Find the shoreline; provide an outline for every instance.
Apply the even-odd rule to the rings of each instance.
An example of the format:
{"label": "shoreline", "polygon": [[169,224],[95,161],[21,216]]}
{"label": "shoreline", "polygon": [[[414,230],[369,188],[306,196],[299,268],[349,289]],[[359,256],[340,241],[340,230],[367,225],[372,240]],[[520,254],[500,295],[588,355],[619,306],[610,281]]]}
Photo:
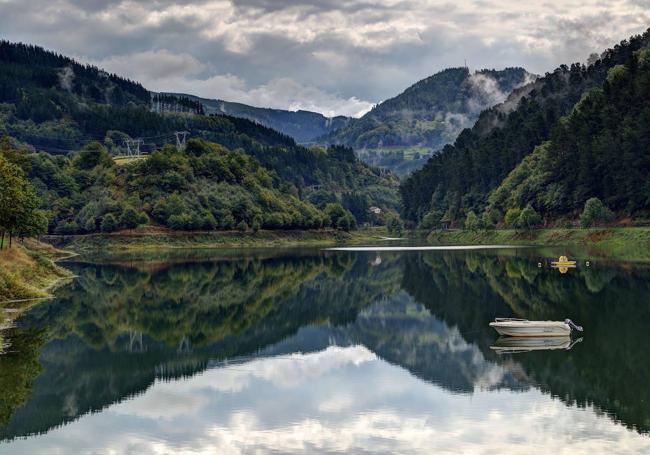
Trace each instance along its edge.
{"label": "shoreline", "polygon": [[105,253],[108,248],[111,252],[122,253],[201,249],[234,249],[325,246],[381,241],[388,237],[387,229],[380,227],[347,232],[330,229],[314,230],[261,230],[257,232],[222,231],[200,231],[196,232],[133,230],[109,234],[95,234],[70,236],[52,235],[41,236],[42,240],[58,248],[69,249],[80,254],[99,251]]}
{"label": "shoreline", "polygon": [[578,229],[555,228],[526,231],[506,230],[471,231],[456,230],[442,231],[432,231],[426,237],[427,244],[436,245],[470,245],[503,244],[544,247],[577,247],[586,248],[590,254],[605,256],[622,260],[650,262],[650,227],[625,227],[623,228],[600,228]]}
{"label": "shoreline", "polygon": [[[247,250],[271,248],[281,248],[358,246],[393,240],[384,228],[367,228],[347,233],[330,229],[307,231],[269,231],[247,232],[231,231],[185,232],[134,230],[108,234],[98,234],[75,236],[46,235],[41,238],[43,242],[32,240],[17,245],[11,250],[1,250],[0,258],[0,307],[21,310],[29,306],[29,302],[51,297],[51,291],[74,277],[70,271],[56,264],[59,260],[98,252],[108,260],[114,255],[127,254],[134,257],[196,250]],[[460,246],[503,245],[541,247],[576,247],[590,255],[635,262],[650,262],[650,227],[628,227],[622,228],[562,229],[542,229],[522,232],[513,230],[470,231],[456,230],[426,232],[411,230],[403,240],[431,247],[444,246]]]}
{"label": "shoreline", "polygon": [[52,297],[52,291],[75,277],[70,271],[56,264],[58,260],[69,258],[75,254],[57,249],[47,244],[33,240],[26,240],[23,244],[18,243],[10,249],[4,249],[0,251],[0,309],[5,313],[2,318],[6,319],[8,313],[20,313],[34,302]]}

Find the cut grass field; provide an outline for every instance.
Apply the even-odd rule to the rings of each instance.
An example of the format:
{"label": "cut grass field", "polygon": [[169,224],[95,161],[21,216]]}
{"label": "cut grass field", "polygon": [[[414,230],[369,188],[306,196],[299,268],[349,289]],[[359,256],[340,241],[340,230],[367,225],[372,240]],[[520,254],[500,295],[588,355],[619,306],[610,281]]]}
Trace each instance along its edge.
{"label": "cut grass field", "polygon": [[142,155],[140,156],[117,156],[113,157],[113,159],[116,165],[120,166],[133,163],[136,162],[145,160],[149,157],[146,155]]}
{"label": "cut grass field", "polygon": [[35,299],[49,296],[49,290],[72,276],[70,272],[56,265],[53,261],[65,253],[45,244],[33,241],[26,241],[25,244],[16,244],[11,248],[0,249],[0,307],[5,308],[19,308],[23,306],[21,301],[28,299]]}

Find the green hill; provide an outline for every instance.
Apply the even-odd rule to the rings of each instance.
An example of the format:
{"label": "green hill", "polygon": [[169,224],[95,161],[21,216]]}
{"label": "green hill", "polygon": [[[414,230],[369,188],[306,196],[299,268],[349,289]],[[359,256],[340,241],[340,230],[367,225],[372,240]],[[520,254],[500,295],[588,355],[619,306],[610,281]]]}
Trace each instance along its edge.
{"label": "green hill", "polygon": [[522,208],[529,204],[549,218],[556,218],[563,215],[577,215],[588,199],[596,197],[617,214],[648,217],[650,213],[650,182],[647,177],[650,172],[650,48],[643,48],[632,56],[623,64],[612,67],[602,87],[593,90],[577,104],[570,114],[561,120],[554,130],[550,140],[540,145],[516,167],[488,197],[488,210],[498,210],[503,213],[510,208]]}
{"label": "green hill", "polygon": [[436,149],[452,141],[462,129],[472,126],[481,111],[502,101],[515,88],[532,79],[532,75],[528,73],[522,68],[509,68],[500,71],[492,70],[482,70],[472,73],[466,68],[451,68],[440,72],[413,85],[397,96],[379,104],[361,118],[352,120],[344,127],[337,130],[322,139],[327,142],[346,145],[359,149],[373,149],[385,147],[411,147],[415,146]]}
{"label": "green hill", "polygon": [[[644,114],[648,100],[639,55],[639,51],[649,46],[650,35],[650,30],[643,35],[633,37],[608,50],[587,66],[581,64],[563,65],[533,83],[515,91],[505,102],[482,113],[473,128],[465,130],[456,140],[430,159],[425,166],[402,184],[401,191],[405,218],[415,223],[425,220],[424,227],[433,227],[461,222],[469,211],[482,212],[488,207],[498,209],[489,213],[490,222],[501,222],[504,208],[521,208],[530,202],[535,210],[550,216],[581,210],[586,197],[602,196],[617,210],[637,211],[645,209],[641,200],[648,194],[646,185],[634,174],[646,170]],[[536,155],[523,160],[537,149]],[[502,184],[502,189],[490,194]],[[507,177],[518,166],[519,170]],[[538,147],[550,140],[550,144]]]}
{"label": "green hill", "polygon": [[[0,45],[0,135],[14,137],[2,141],[0,155],[17,162],[30,178],[50,215],[50,232],[74,233],[116,229],[146,222],[163,225],[173,229],[288,228],[311,228],[337,223],[349,213],[329,206],[330,217],[324,211],[327,205],[339,203],[351,211],[359,224],[370,220],[369,206],[378,206],[388,213],[397,209],[397,181],[358,161],[351,150],[341,147],[301,147],[290,137],[246,119],[219,115],[203,115],[190,112],[154,112],[151,94],[140,85],[37,47],[2,41]],[[150,159],[118,167],[110,156],[124,152],[125,140],[142,139],[140,150],[151,154]],[[174,131],[188,131],[191,139],[184,151],[176,151]],[[191,103],[178,99],[192,111]],[[372,222],[384,222],[379,217]]]}

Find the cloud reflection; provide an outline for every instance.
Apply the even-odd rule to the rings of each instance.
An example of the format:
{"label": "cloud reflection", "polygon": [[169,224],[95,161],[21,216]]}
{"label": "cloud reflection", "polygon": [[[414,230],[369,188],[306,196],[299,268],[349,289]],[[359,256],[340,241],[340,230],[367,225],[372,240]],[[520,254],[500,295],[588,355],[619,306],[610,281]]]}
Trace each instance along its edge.
{"label": "cloud reflection", "polygon": [[34,438],[15,441],[8,447],[11,453],[206,453],[234,454],[257,453],[521,453],[639,453],[650,448],[650,440],[591,409],[569,406],[534,389],[523,392],[481,390],[471,394],[453,394],[440,387],[420,380],[398,367],[383,361],[363,346],[333,347],[318,352],[258,359],[209,370],[187,379],[157,382],[143,394],[111,407],[103,413],[88,415],[66,426]]}

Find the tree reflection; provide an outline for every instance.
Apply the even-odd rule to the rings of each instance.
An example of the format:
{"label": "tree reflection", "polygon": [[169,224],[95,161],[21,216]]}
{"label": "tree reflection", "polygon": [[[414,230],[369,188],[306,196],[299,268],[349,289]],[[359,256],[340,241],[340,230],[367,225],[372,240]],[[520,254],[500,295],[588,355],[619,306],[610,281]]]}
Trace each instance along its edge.
{"label": "tree reflection", "polygon": [[[78,280],[57,292],[58,299],[35,306],[20,318],[10,337],[16,351],[0,357],[1,438],[5,439],[42,432],[147,389],[157,379],[172,379],[194,374],[227,359],[266,355],[283,349],[289,352],[323,349],[329,342],[363,344],[384,359],[406,369],[420,378],[455,392],[471,393],[478,388],[485,389],[538,387],[544,392],[581,406],[592,405],[642,432],[650,431],[650,412],[645,405],[650,398],[644,388],[650,365],[643,348],[648,342],[650,272],[647,268],[612,265],[575,269],[564,275],[536,266],[540,259],[530,254],[463,252],[382,253],[379,261],[375,253],[284,253],[210,259],[110,264],[74,264]],[[499,357],[489,348],[497,336],[486,324],[496,316],[514,316],[532,319],[574,319],[585,327],[584,341],[569,351],[546,351]]]}

